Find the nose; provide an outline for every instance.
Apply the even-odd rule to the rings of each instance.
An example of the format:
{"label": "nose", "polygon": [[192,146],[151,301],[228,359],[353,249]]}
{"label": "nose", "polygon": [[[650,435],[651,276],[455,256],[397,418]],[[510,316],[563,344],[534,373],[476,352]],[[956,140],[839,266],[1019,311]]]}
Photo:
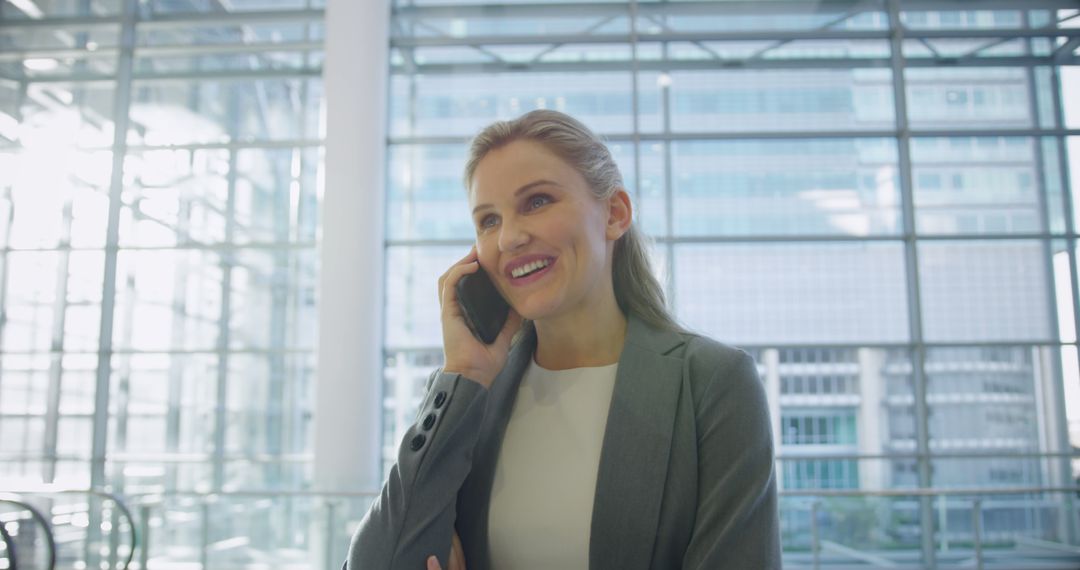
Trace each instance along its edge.
{"label": "nose", "polygon": [[501,222],[498,244],[501,252],[511,252],[517,250],[529,242],[529,235],[523,226],[514,219],[508,217]]}

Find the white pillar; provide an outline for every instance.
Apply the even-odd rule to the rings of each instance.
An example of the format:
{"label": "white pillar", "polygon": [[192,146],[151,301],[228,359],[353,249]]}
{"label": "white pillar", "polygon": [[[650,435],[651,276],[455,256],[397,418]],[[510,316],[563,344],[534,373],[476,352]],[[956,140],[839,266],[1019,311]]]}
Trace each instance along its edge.
{"label": "white pillar", "polygon": [[[381,441],[384,213],[390,1],[328,0],[326,9],[324,81],[326,137],[325,142],[325,180],[321,215],[319,309],[319,340],[314,418],[314,490],[322,492],[374,491],[380,487]],[[347,540],[353,525],[363,514],[353,507],[358,501],[326,501],[312,514],[311,541],[313,568],[339,568],[347,553]]]}
{"label": "white pillar", "polygon": [[[883,438],[886,431],[884,426],[888,415],[883,404],[884,396],[887,392],[884,385],[885,379],[882,373],[885,357],[885,350],[874,348],[858,348],[860,403],[857,434],[858,442],[858,453],[868,455],[877,455],[883,453]],[[870,491],[882,490],[885,485],[885,474],[891,471],[886,461],[876,459],[859,461],[860,489]]]}
{"label": "white pillar", "polygon": [[[782,445],[780,396],[781,396],[779,367],[779,350],[774,348],[769,348],[762,351],[762,364],[764,368],[764,378],[765,388],[769,409],[775,454],[779,455],[783,452]],[[779,488],[785,488],[782,462],[777,462],[777,479]]]}
{"label": "white pillar", "polygon": [[321,258],[319,300],[319,339],[314,432],[314,489],[327,492],[376,490],[380,487],[381,432],[384,212],[390,2],[384,1],[328,0],[326,11],[324,86],[326,104],[325,181],[321,222]]}

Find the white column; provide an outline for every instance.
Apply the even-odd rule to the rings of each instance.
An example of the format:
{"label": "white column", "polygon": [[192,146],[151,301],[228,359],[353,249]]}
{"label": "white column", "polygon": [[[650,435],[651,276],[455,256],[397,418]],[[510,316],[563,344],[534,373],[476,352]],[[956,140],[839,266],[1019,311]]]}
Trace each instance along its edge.
{"label": "white column", "polygon": [[[328,0],[326,10],[324,81],[326,138],[325,143],[325,180],[321,215],[319,309],[319,340],[314,418],[314,490],[324,492],[374,491],[380,487],[381,440],[384,208],[390,1]],[[349,506],[359,502],[327,500],[313,513],[310,540],[313,568],[339,568],[347,553],[347,538],[362,514]]]}
{"label": "white column", "polygon": [[[764,381],[770,416],[774,447],[776,454],[779,455],[782,451],[781,415],[780,398],[781,393],[779,367],[779,349],[769,348],[762,351],[762,364],[764,368]],[[782,462],[777,462],[777,479],[779,488],[784,488],[785,484],[783,475]]]}
{"label": "white column", "polygon": [[314,489],[329,492],[376,490],[380,485],[383,291],[385,150],[387,115],[389,1],[328,0],[326,11],[324,86],[326,109],[325,183],[321,217],[321,258],[319,300],[319,339],[314,436]]}
{"label": "white column", "polygon": [[[858,352],[860,404],[857,429],[858,447],[859,454],[876,455],[883,453],[884,424],[887,420],[887,414],[883,405],[883,397],[886,392],[882,372],[884,361],[884,349],[859,348]],[[885,484],[885,474],[889,471],[884,460],[864,460],[859,462],[860,489],[870,491],[883,489]]]}

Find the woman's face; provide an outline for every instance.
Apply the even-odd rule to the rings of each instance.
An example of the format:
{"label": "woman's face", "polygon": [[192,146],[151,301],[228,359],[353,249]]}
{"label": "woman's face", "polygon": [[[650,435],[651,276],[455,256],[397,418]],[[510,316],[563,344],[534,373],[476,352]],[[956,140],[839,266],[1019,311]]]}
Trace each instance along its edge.
{"label": "woman's face", "polygon": [[629,203],[621,189],[613,199],[599,200],[593,196],[581,174],[541,144],[530,140],[517,140],[488,153],[476,167],[469,194],[477,240],[478,261],[508,302],[525,318],[539,320],[594,306],[599,296],[610,290],[612,244],[625,230],[619,223],[612,225],[613,203],[619,208],[625,204],[627,220]]}

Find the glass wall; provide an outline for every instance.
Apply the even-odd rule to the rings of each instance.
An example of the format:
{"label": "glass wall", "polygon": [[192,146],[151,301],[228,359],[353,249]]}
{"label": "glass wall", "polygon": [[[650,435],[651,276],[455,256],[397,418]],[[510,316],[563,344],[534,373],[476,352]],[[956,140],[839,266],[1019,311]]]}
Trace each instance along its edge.
{"label": "glass wall", "polygon": [[[1071,0],[995,2],[985,9],[928,0],[860,0],[824,2],[472,2],[449,0],[393,0],[387,190],[384,462],[389,462],[421,399],[426,377],[442,361],[435,280],[473,241],[460,175],[467,139],[488,122],[543,107],[571,112],[606,137],[621,167],[673,310],[685,326],[752,352],[769,397],[778,458],[785,557],[789,565],[970,567],[977,543],[1004,568],[1022,558],[1067,569],[1076,561],[1060,544],[1079,542],[1075,485],[1080,469],[1080,366],[1075,328],[1078,311],[1077,210],[1071,190],[1080,184],[1080,11]],[[335,530],[327,544],[344,542],[364,509],[324,503],[312,494],[311,430],[315,373],[318,211],[322,174],[323,0],[0,0],[0,487],[9,490],[48,484],[111,491],[128,500],[152,537],[143,568],[309,568],[322,520]],[[120,521],[112,504],[89,509],[81,497],[48,505],[75,539],[61,557],[62,567],[98,567]]]}
{"label": "glass wall", "polygon": [[426,376],[441,360],[435,279],[469,248],[473,236],[460,177],[467,139],[487,123],[543,107],[575,114],[609,141],[633,197],[638,221],[656,241],[652,253],[675,315],[690,329],[752,351],[769,396],[778,456],[785,558],[789,564],[833,563],[854,567],[970,565],[977,541],[989,556],[1011,561],[1030,555],[1067,568],[1076,558],[1054,558],[1046,544],[1078,542],[1074,486],[1080,470],[1070,464],[1080,440],[1080,379],[1076,359],[1076,224],[1071,192],[1080,169],[1077,71],[1080,17],[1074,3],[997,3],[983,10],[923,1],[759,2],[504,3],[496,8],[443,0],[397,0],[392,28],[384,461],[388,466],[420,400]]}
{"label": "glass wall", "polygon": [[[150,566],[200,563],[217,568],[258,561],[260,552],[304,548],[308,510],[304,500],[253,498],[206,503],[211,493],[301,491],[310,487],[318,261],[315,248],[321,177],[322,9],[310,1],[104,0],[6,0],[0,3],[0,275],[0,486],[5,492],[49,483],[58,488],[96,488],[127,497],[132,510],[152,494]],[[111,526],[105,511],[89,508],[89,520],[64,530],[85,550],[62,551],[60,567],[94,567],[100,562],[99,535]],[[245,544],[220,542],[246,536]]]}

